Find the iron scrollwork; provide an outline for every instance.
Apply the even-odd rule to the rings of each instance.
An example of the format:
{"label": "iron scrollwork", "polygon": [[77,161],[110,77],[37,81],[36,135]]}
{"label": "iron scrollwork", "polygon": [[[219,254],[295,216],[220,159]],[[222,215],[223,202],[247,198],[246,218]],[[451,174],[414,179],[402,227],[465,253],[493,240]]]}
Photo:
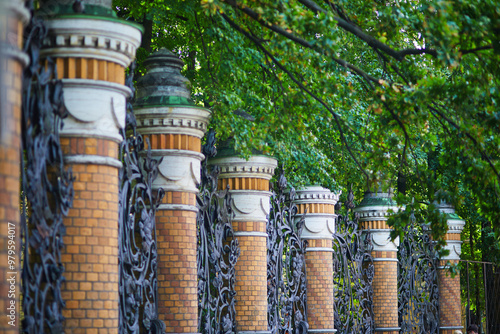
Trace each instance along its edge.
{"label": "iron scrollwork", "polygon": [[285,192],[287,181],[283,172],[281,172],[271,198],[271,207],[267,231],[268,236],[267,243],[267,249],[268,265],[267,269],[268,291],[268,327],[272,334],[281,333],[307,333],[308,328],[307,317],[306,273],[305,258],[306,241],[301,241],[300,236],[304,227],[304,216],[296,220],[297,207],[294,203],[295,191],[292,187],[287,200]]}
{"label": "iron scrollwork", "polygon": [[231,197],[228,189],[217,191],[217,184],[220,168],[214,165],[210,172],[207,166],[207,160],[216,155],[215,140],[215,132],[211,128],[207,135],[207,143],[201,148],[205,158],[201,165],[201,183],[199,187],[200,191],[197,197],[197,204],[199,211],[197,217],[197,249],[199,320],[198,328],[200,332],[206,334],[228,334],[236,331],[235,316],[235,266],[240,253],[238,241],[233,232],[232,221]]}
{"label": "iron scrollwork", "polygon": [[[63,219],[72,205],[73,195],[73,180],[71,169],[65,170],[63,156],[59,138],[59,131],[62,127],[62,119],[68,115],[64,105],[61,79],[56,81],[57,71],[55,63],[50,57],[41,62],[40,55],[43,40],[46,38],[48,31],[42,19],[33,15],[25,33],[25,52],[30,56],[30,65],[24,70],[22,106],[22,146],[25,159],[21,159],[23,211],[21,216],[22,260],[23,265],[22,276],[22,302],[24,317],[22,324],[22,330],[27,333],[63,333],[63,320],[62,309],[66,306],[61,294],[61,286],[65,280],[63,275],[64,269],[61,259],[61,251],[64,246],[63,238],[65,234]],[[33,2],[29,1],[25,5],[33,11]]]}
{"label": "iron scrollwork", "polygon": [[[123,166],[119,172],[119,269],[120,313],[119,333],[163,333],[165,328],[164,323],[158,319],[157,294],[158,290],[157,273],[157,264],[158,260],[156,238],[155,215],[164,193],[162,189],[154,191],[152,184],[158,173],[158,166],[161,161],[152,158],[150,146],[145,153],[142,136],[136,132],[136,121],[132,107],[133,96],[127,100],[126,127],[121,130],[124,139],[120,146],[120,153]],[[133,80],[133,75],[135,64],[132,64],[126,83],[134,93]]]}
{"label": "iron scrollwork", "polygon": [[[371,255],[372,246],[369,232],[358,230],[358,214],[351,211],[354,207],[352,190],[350,190],[346,204],[346,215],[339,215],[337,219],[336,232],[333,236],[333,257],[334,305],[334,324],[338,334],[355,334],[362,333],[366,334],[373,333],[374,328],[373,305],[373,290],[372,285],[374,274],[373,259]],[[337,203],[336,211],[340,210],[340,203]]]}
{"label": "iron scrollwork", "polygon": [[398,254],[398,306],[399,322],[401,329],[401,333],[422,333],[437,334],[439,330],[439,296],[437,270],[439,258],[433,242],[430,236],[430,232],[425,225],[416,224],[415,215],[411,213],[410,218],[410,222],[405,229],[404,233],[404,237],[400,244]]}

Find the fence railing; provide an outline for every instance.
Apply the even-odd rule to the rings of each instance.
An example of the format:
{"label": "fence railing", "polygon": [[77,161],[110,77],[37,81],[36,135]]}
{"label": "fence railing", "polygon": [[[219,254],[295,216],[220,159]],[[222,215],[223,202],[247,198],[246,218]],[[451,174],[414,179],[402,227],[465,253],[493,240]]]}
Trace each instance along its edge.
{"label": "fence railing", "polygon": [[460,262],[461,268],[462,306],[465,326],[467,327],[471,324],[476,324],[479,328],[478,334],[491,334],[500,333],[500,265],[489,262],[473,261],[465,260]]}

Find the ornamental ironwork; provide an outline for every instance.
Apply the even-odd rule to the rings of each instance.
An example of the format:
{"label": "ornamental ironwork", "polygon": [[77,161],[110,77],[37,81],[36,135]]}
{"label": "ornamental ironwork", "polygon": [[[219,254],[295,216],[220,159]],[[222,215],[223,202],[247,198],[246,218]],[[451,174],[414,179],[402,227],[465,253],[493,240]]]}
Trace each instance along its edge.
{"label": "ornamental ironwork", "polygon": [[293,187],[286,195],[287,181],[282,170],[273,189],[269,219],[267,226],[267,253],[268,265],[267,270],[268,292],[268,328],[272,334],[279,333],[307,333],[308,327],[307,317],[306,272],[305,257],[306,241],[301,240],[300,236],[304,227],[304,214],[300,219],[296,218],[297,208],[294,203],[295,193]]}
{"label": "ornamental ironwork", "polygon": [[404,231],[404,237],[400,243],[398,254],[398,306],[399,322],[401,329],[400,333],[408,333],[437,334],[439,330],[439,295],[437,270],[439,259],[437,252],[434,247],[434,243],[431,238],[429,228],[425,225],[416,223],[416,219],[412,211],[410,217],[410,221]]}
{"label": "ornamental ironwork", "polygon": [[[164,194],[163,189],[153,190],[152,184],[158,173],[158,166],[161,161],[152,158],[150,146],[145,151],[143,138],[136,130],[136,121],[132,107],[133,94],[127,101],[126,127],[120,130],[124,139],[120,145],[120,155],[123,165],[119,172],[119,290],[120,294],[119,313],[119,333],[163,333],[165,328],[164,323],[158,319],[158,297],[157,266],[158,256],[157,251],[155,217],[157,209]],[[130,67],[130,72],[126,79],[126,85],[135,92],[133,85],[135,63]]]}
{"label": "ornamental ironwork", "polygon": [[210,129],[206,137],[206,144],[201,148],[205,158],[201,164],[201,182],[197,199],[198,212],[197,217],[197,255],[198,277],[198,300],[199,306],[198,327],[200,332],[206,334],[228,334],[236,331],[235,322],[235,266],[240,253],[238,241],[234,234],[232,223],[233,213],[231,207],[231,196],[228,188],[221,190],[216,190],[220,168],[214,165],[210,171],[207,166],[208,159],[215,156],[217,152],[215,146],[215,130]]}
{"label": "ornamental ironwork", "polygon": [[25,52],[30,56],[30,65],[24,70],[22,106],[22,147],[25,158],[21,159],[22,183],[22,213],[21,217],[22,259],[23,266],[22,275],[22,307],[24,315],[22,330],[27,333],[63,333],[63,319],[62,310],[65,306],[61,293],[61,286],[65,280],[63,275],[64,269],[61,259],[61,251],[64,246],[63,238],[65,234],[63,219],[72,205],[73,195],[73,180],[71,168],[65,170],[62,151],[59,138],[59,131],[62,127],[62,119],[68,115],[63,100],[62,81],[57,79],[56,63],[50,58],[40,60],[40,50],[48,31],[42,19],[33,15],[33,1],[29,1],[25,3],[32,13],[32,18],[25,32]]}
{"label": "ornamental ironwork", "polygon": [[[372,285],[374,274],[374,266],[371,251],[373,247],[371,240],[370,232],[358,230],[358,214],[351,211],[354,207],[353,203],[354,195],[350,190],[346,204],[346,214],[337,216],[336,231],[333,235],[333,262],[334,302],[334,324],[338,334],[373,333],[374,327],[373,304],[373,290]],[[340,202],[336,207],[336,211],[340,211]]]}

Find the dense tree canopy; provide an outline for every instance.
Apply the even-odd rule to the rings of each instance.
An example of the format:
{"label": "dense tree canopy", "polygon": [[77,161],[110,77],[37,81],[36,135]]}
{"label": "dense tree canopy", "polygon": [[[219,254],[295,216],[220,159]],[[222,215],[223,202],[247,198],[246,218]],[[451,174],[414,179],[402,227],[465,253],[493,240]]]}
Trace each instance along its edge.
{"label": "dense tree canopy", "polygon": [[[163,46],[176,52],[186,63],[185,74],[191,81],[195,101],[212,109],[212,124],[221,140],[233,136],[236,150],[247,156],[254,149],[275,155],[283,165],[294,184],[320,184],[335,190],[352,188],[361,191],[382,185],[396,187],[398,201],[413,207],[422,214],[423,220],[431,222],[437,235],[445,232],[444,220],[436,212],[432,202],[443,199],[454,204],[464,219],[475,219],[479,216],[499,231],[500,211],[500,4],[495,0],[405,0],[380,1],[360,0],[283,0],[279,1],[183,0],[114,0],[120,16],[143,24],[145,28],[143,46],[138,55],[139,64],[153,50]],[[492,243],[498,247],[498,238]]]}

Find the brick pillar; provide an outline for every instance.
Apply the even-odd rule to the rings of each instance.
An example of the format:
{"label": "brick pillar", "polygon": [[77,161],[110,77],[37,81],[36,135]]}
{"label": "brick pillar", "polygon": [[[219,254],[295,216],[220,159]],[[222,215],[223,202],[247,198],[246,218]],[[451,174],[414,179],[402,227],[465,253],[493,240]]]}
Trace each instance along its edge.
{"label": "brick pillar", "polygon": [[439,210],[447,216],[448,231],[445,237],[447,244],[445,248],[449,250],[449,255],[442,257],[438,269],[439,296],[440,334],[453,334],[455,330],[463,330],[462,322],[461,303],[460,274],[458,272],[453,278],[449,270],[449,266],[457,264],[460,259],[461,249],[461,233],[464,227],[465,223],[455,212],[454,207],[446,203],[442,203],[438,205]]}
{"label": "brick pillar", "polygon": [[[29,13],[23,6],[24,1],[16,0],[0,0],[0,311],[0,333],[19,333],[20,273],[20,213],[19,209],[20,201],[19,193],[20,189],[21,117],[22,72],[28,61],[28,57],[20,51],[23,46],[23,29],[29,18]],[[9,264],[8,260],[13,260],[15,263]]]}
{"label": "brick pillar", "polygon": [[305,214],[305,227],[300,238],[308,240],[306,259],[307,281],[307,305],[309,329],[308,333],[334,333],[334,317],[333,282],[332,235],[335,231],[335,222],[336,216],[334,207],[339,198],[339,194],[334,194],[327,189],[317,186],[310,186],[302,190],[297,191],[296,202],[299,216]]}
{"label": "brick pillar", "polygon": [[[42,57],[50,57],[57,62],[58,76],[63,82],[65,104],[69,112],[61,132],[61,144],[66,165],[72,167],[74,179],[74,205],[63,222],[66,228],[65,247],[62,252],[62,262],[65,268],[66,281],[62,287],[62,296],[66,303],[63,314],[66,319],[64,329],[66,333],[118,333],[119,300],[118,283],[119,274],[118,261],[118,172],[121,166],[119,159],[119,144],[123,139],[119,131],[125,124],[125,103],[132,90],[124,85],[125,69],[134,57],[136,49],[140,44],[141,32],[137,26],[112,16],[111,3],[85,1],[85,14],[74,15],[71,2],[61,1],[44,1],[39,14],[45,16],[49,34],[42,51]],[[96,12],[100,15],[89,15]]]}
{"label": "brick pillar", "polygon": [[389,193],[376,192],[376,193],[367,192],[359,206],[353,210],[359,214],[360,230],[370,230],[372,239],[373,247],[372,254],[374,261],[373,296],[373,305],[375,330],[377,333],[394,334],[398,334],[400,328],[398,325],[398,281],[397,277],[398,267],[397,252],[399,244],[399,237],[392,241],[390,239],[390,228],[387,224],[388,210],[392,208],[393,212],[398,210]]}
{"label": "brick pillar", "polygon": [[184,63],[169,51],[164,48],[150,55],[144,63],[149,72],[138,80],[137,100],[135,110],[139,132],[149,141],[153,156],[164,158],[159,166],[159,174],[153,185],[154,189],[162,188],[166,193],[156,215],[158,262],[158,297],[159,319],[165,322],[167,333],[198,333],[198,302],[196,216],[198,211],[196,204],[197,185],[200,181],[200,164],[203,159],[201,152],[201,139],[206,131],[209,114],[208,110],[197,106],[191,101],[190,92],[186,85],[189,81],[179,73]]}
{"label": "brick pillar", "polygon": [[223,148],[217,156],[209,161],[209,165],[217,165],[221,167],[221,172],[219,176],[219,189],[224,189],[229,185],[232,198],[232,208],[235,215],[233,219],[233,227],[240,246],[240,256],[235,268],[236,274],[235,290],[237,294],[236,313],[236,321],[237,331],[241,333],[268,333],[267,311],[267,238],[266,227],[270,206],[269,182],[278,163],[275,159],[264,156],[251,156],[248,161],[231,155],[227,156]]}

